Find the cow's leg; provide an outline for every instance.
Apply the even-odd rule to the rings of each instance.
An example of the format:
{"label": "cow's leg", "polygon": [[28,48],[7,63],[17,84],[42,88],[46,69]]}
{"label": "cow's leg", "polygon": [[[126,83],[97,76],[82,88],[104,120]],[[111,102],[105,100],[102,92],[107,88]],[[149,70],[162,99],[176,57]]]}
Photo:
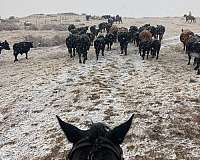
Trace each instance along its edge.
{"label": "cow's leg", "polygon": [[104,56],[104,47],[102,50],[102,56]]}
{"label": "cow's leg", "polygon": [[27,56],[28,53],[26,51],[25,55],[26,53],[26,59],[28,59],[28,54]]}
{"label": "cow's leg", "polygon": [[18,54],[14,52],[14,58],[15,56],[14,62],[18,61],[17,56]]}
{"label": "cow's leg", "polygon": [[142,56],[141,53],[141,47],[139,47],[139,52],[140,56]]}
{"label": "cow's leg", "polygon": [[73,57],[75,57],[76,50],[77,49],[73,48]]}
{"label": "cow's leg", "polygon": [[87,59],[87,50],[84,54],[84,58],[83,63],[84,65]]}
{"label": "cow's leg", "polygon": [[120,44],[121,50],[121,54],[123,54],[123,49],[124,49],[122,44]]}
{"label": "cow's leg", "polygon": [[154,50],[151,50],[150,53],[152,56],[153,59],[155,56]]}
{"label": "cow's leg", "polygon": [[145,55],[145,51],[143,49],[142,60],[144,60]]}
{"label": "cow's leg", "polygon": [[197,58],[194,58],[193,66],[195,66],[197,63]]}
{"label": "cow's leg", "polygon": [[159,54],[159,50],[157,50],[156,60],[158,60]]}
{"label": "cow's leg", "polygon": [[149,51],[147,51],[147,58],[148,60],[149,52]]}
{"label": "cow's leg", "polygon": [[86,50],[84,57],[85,55],[85,60],[87,60],[87,52]]}
{"label": "cow's leg", "polygon": [[190,65],[191,57],[189,53],[188,54],[188,65]]}
{"label": "cow's leg", "polygon": [[161,34],[160,37],[160,42],[163,38],[163,34]]}
{"label": "cow's leg", "polygon": [[124,46],[125,54],[126,56],[127,54],[127,45]]}
{"label": "cow's leg", "polygon": [[99,49],[96,49],[96,59],[98,62],[99,53]]}
{"label": "cow's leg", "polygon": [[79,57],[79,63],[82,63],[81,58],[81,53],[78,53]]}
{"label": "cow's leg", "polygon": [[68,48],[68,51],[70,55],[70,58],[74,57],[72,55],[72,48]]}
{"label": "cow's leg", "polygon": [[200,69],[198,69],[197,74],[198,75],[200,75]]}
{"label": "cow's leg", "polygon": [[196,68],[195,66],[194,70],[198,70],[200,65],[200,63],[198,59],[196,58],[195,57],[196,61],[195,59],[196,63]]}
{"label": "cow's leg", "polygon": [[110,51],[112,48],[113,42],[111,42],[110,45]]}

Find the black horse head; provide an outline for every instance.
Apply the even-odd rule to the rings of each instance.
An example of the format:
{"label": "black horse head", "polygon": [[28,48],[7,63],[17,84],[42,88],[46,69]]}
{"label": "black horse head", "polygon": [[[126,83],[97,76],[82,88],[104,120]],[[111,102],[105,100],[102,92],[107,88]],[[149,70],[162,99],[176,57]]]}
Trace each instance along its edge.
{"label": "black horse head", "polygon": [[87,130],[81,130],[74,126],[70,124],[63,121],[57,116],[58,121],[67,138],[69,142],[73,143],[73,146],[68,156],[69,160],[122,160],[123,158],[123,153],[121,148],[120,145],[123,141],[126,135],[129,130],[132,123],[133,115],[132,115],[130,119],[126,122],[112,129],[101,123],[95,123]]}

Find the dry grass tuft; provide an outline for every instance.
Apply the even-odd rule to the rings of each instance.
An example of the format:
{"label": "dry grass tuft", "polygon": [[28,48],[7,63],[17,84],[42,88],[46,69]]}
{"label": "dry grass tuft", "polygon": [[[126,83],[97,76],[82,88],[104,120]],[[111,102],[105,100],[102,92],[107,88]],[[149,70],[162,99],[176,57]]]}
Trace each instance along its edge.
{"label": "dry grass tuft", "polygon": [[36,36],[28,35],[26,36],[25,37],[25,41],[28,41],[33,42],[34,47],[45,47],[58,46],[64,44],[65,44],[66,38],[65,36],[61,36],[55,35],[54,37],[50,38],[44,38],[41,36]]}
{"label": "dry grass tuft", "polygon": [[20,28],[17,24],[10,22],[6,21],[8,22],[4,22],[0,23],[0,31],[4,31],[2,30],[7,31],[20,30]]}
{"label": "dry grass tuft", "polygon": [[67,31],[68,30],[67,25],[59,24],[48,24],[44,25],[39,29],[44,30],[49,30],[62,31]]}

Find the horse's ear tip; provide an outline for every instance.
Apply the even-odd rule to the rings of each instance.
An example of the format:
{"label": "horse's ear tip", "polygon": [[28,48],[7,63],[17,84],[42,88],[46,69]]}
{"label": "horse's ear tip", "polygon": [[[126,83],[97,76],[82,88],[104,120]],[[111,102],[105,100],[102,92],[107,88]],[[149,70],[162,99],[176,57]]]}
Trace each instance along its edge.
{"label": "horse's ear tip", "polygon": [[133,119],[134,115],[133,113],[130,119]]}
{"label": "horse's ear tip", "polygon": [[59,116],[57,114],[56,117],[58,120],[61,120]]}

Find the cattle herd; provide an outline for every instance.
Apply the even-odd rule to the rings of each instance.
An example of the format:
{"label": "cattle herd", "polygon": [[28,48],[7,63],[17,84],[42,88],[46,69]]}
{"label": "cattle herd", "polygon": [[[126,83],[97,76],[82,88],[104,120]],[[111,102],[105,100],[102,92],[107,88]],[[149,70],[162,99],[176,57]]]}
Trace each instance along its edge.
{"label": "cattle herd", "polygon": [[191,31],[187,29],[185,30],[182,29],[182,32],[180,36],[180,40],[183,44],[184,46],[183,50],[184,49],[188,55],[188,60],[189,58],[188,65],[190,65],[191,58],[194,57],[194,61],[193,65],[196,67],[193,69],[198,70],[197,73],[198,74],[200,74],[200,36],[197,34],[195,34]]}
{"label": "cattle herd", "polygon": [[[75,57],[77,52],[79,59],[79,63],[85,63],[87,59],[87,55],[92,45],[95,49],[96,57],[98,61],[100,52],[104,56],[106,50],[112,50],[112,45],[119,42],[121,54],[127,55],[128,44],[132,43],[139,48],[139,53],[143,60],[145,59],[145,54],[148,60],[149,54],[153,57],[159,58],[159,54],[161,46],[161,42],[165,31],[165,27],[161,25],[153,26],[149,24],[146,24],[140,27],[135,26],[131,26],[128,28],[123,27],[119,27],[113,23],[116,22],[122,23],[122,19],[118,14],[115,18],[108,15],[102,17],[107,20],[107,22],[103,22],[97,25],[92,26],[80,27],[77,28],[74,24],[68,26],[69,35],[66,39],[66,45],[71,58]],[[197,74],[200,74],[200,36],[196,34],[189,30],[182,30],[180,37],[180,41],[184,44],[184,49],[188,55],[189,59],[188,66],[190,63],[191,57],[194,57],[195,70],[198,70]],[[28,58],[27,54],[33,46],[33,42],[20,42],[13,45],[14,62],[18,61],[17,56],[24,53],[26,54],[26,59]],[[5,40],[4,42],[0,42],[0,55],[2,49],[10,50],[9,43]]]}
{"label": "cattle herd", "polygon": [[112,50],[112,44],[119,42],[121,54],[127,55],[127,49],[129,43],[133,43],[139,48],[139,52],[144,60],[146,54],[148,60],[149,53],[158,60],[159,53],[161,46],[161,41],[165,32],[165,27],[161,25],[153,26],[149,24],[145,24],[145,25],[138,28],[137,26],[131,26],[128,28],[115,26],[113,20],[110,24],[110,17],[106,17],[108,18],[108,22],[103,22],[96,26],[96,25],[88,27],[82,27],[76,28],[73,24],[68,27],[70,34],[66,39],[66,44],[71,58],[73,58],[77,52],[79,56],[79,62],[82,63],[82,57],[83,59],[83,63],[85,63],[87,59],[87,55],[90,48],[93,44],[96,54],[96,58],[98,61],[100,52],[104,56],[105,49]]}

